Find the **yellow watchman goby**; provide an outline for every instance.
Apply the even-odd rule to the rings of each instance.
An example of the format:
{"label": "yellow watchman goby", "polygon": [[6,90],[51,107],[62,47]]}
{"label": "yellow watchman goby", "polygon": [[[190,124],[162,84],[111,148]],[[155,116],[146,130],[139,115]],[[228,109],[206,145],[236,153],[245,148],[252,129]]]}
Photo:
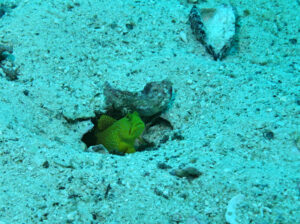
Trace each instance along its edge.
{"label": "yellow watchman goby", "polygon": [[97,144],[103,144],[107,150],[111,152],[126,153],[133,153],[136,151],[134,145],[135,140],[140,137],[143,132],[145,128],[145,124],[141,119],[138,113],[136,111],[128,114],[119,120],[117,120],[107,115],[103,115],[99,118],[96,133]]}

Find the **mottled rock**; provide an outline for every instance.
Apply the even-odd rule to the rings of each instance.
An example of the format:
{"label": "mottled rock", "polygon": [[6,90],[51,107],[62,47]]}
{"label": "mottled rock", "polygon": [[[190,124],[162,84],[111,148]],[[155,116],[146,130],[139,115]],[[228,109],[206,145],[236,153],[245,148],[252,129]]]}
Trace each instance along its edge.
{"label": "mottled rock", "polygon": [[181,178],[185,177],[189,180],[192,180],[199,177],[199,176],[203,174],[197,169],[193,167],[186,167],[188,168],[180,169],[181,168],[177,169],[171,171],[170,174]]}
{"label": "mottled rock", "polygon": [[123,111],[136,111],[142,116],[151,116],[160,112],[164,111],[168,106],[171,100],[172,96],[172,83],[167,80],[156,82],[151,82],[147,83],[142,91],[138,92],[123,91],[112,87],[107,81],[105,84],[104,89],[104,93],[106,100],[107,105],[112,108],[116,110]]}
{"label": "mottled rock", "polygon": [[143,139],[147,142],[156,147],[158,147],[162,144],[166,143],[171,137],[173,128],[171,123],[167,120],[160,117],[156,117],[151,120],[151,121],[147,123],[147,127],[143,134]]}

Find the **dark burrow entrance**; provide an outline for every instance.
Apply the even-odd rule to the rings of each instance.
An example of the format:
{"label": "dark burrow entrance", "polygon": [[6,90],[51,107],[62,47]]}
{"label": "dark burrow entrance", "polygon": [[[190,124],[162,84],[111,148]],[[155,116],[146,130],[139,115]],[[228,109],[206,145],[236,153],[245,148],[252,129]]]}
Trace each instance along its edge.
{"label": "dark burrow entrance", "polygon": [[[181,134],[177,131],[174,131],[171,122],[166,119],[161,117],[159,113],[155,115],[150,117],[140,117],[145,124],[145,128],[140,138],[136,139],[134,146],[137,152],[141,151],[145,151],[156,150],[163,144],[170,140],[182,140],[183,138]],[[99,118],[103,115],[106,115],[118,121],[127,115],[117,110],[109,110],[104,114],[99,114],[95,117],[91,119],[91,120],[94,125],[93,129],[88,132],[84,134],[81,140],[86,144],[88,151],[98,151],[93,149],[97,147],[97,139],[96,134],[98,129],[99,131],[98,122]],[[114,152],[109,151],[113,154]],[[119,154],[118,152],[114,154]]]}

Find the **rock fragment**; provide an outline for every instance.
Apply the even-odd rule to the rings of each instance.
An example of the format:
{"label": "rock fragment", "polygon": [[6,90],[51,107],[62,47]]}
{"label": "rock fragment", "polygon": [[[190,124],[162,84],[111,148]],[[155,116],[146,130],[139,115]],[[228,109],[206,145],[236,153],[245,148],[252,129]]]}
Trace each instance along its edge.
{"label": "rock fragment", "polygon": [[236,17],[235,13],[233,9],[230,5],[223,5],[213,8],[206,8],[198,9],[195,5],[191,10],[189,16],[189,21],[193,32],[197,39],[205,48],[208,53],[211,54],[214,60],[219,60],[223,59],[231,46],[234,38],[235,33]]}

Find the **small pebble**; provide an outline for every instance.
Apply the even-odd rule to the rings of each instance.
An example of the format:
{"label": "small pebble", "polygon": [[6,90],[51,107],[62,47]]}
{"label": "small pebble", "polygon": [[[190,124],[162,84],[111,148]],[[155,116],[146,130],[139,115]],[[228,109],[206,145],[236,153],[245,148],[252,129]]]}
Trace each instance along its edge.
{"label": "small pebble", "polygon": [[47,161],[45,161],[42,166],[44,167],[42,168],[49,168],[49,162]]}
{"label": "small pebble", "polygon": [[265,131],[263,135],[267,140],[272,140],[274,137],[274,133],[271,131]]}
{"label": "small pebble", "polygon": [[172,170],[170,173],[170,174],[181,178],[185,177],[190,180],[192,180],[199,177],[199,176],[203,174],[197,169],[193,167],[188,167],[188,168]]}
{"label": "small pebble", "polygon": [[198,0],[187,0],[188,3],[198,3]]}
{"label": "small pebble", "polygon": [[188,85],[190,85],[194,82],[190,79],[188,79],[187,82]]}
{"label": "small pebble", "polygon": [[161,162],[160,161],[157,165],[158,168],[161,169],[168,169],[172,167],[170,166],[165,163]]}
{"label": "small pebble", "polygon": [[294,45],[298,44],[297,43],[297,39],[295,38],[291,38],[293,39],[289,39],[289,42]]}
{"label": "small pebble", "polygon": [[23,93],[26,97],[27,96],[29,95],[29,91],[28,90],[24,90]]}
{"label": "small pebble", "polygon": [[179,34],[180,39],[184,42],[187,43],[187,36],[185,32],[181,31]]}

